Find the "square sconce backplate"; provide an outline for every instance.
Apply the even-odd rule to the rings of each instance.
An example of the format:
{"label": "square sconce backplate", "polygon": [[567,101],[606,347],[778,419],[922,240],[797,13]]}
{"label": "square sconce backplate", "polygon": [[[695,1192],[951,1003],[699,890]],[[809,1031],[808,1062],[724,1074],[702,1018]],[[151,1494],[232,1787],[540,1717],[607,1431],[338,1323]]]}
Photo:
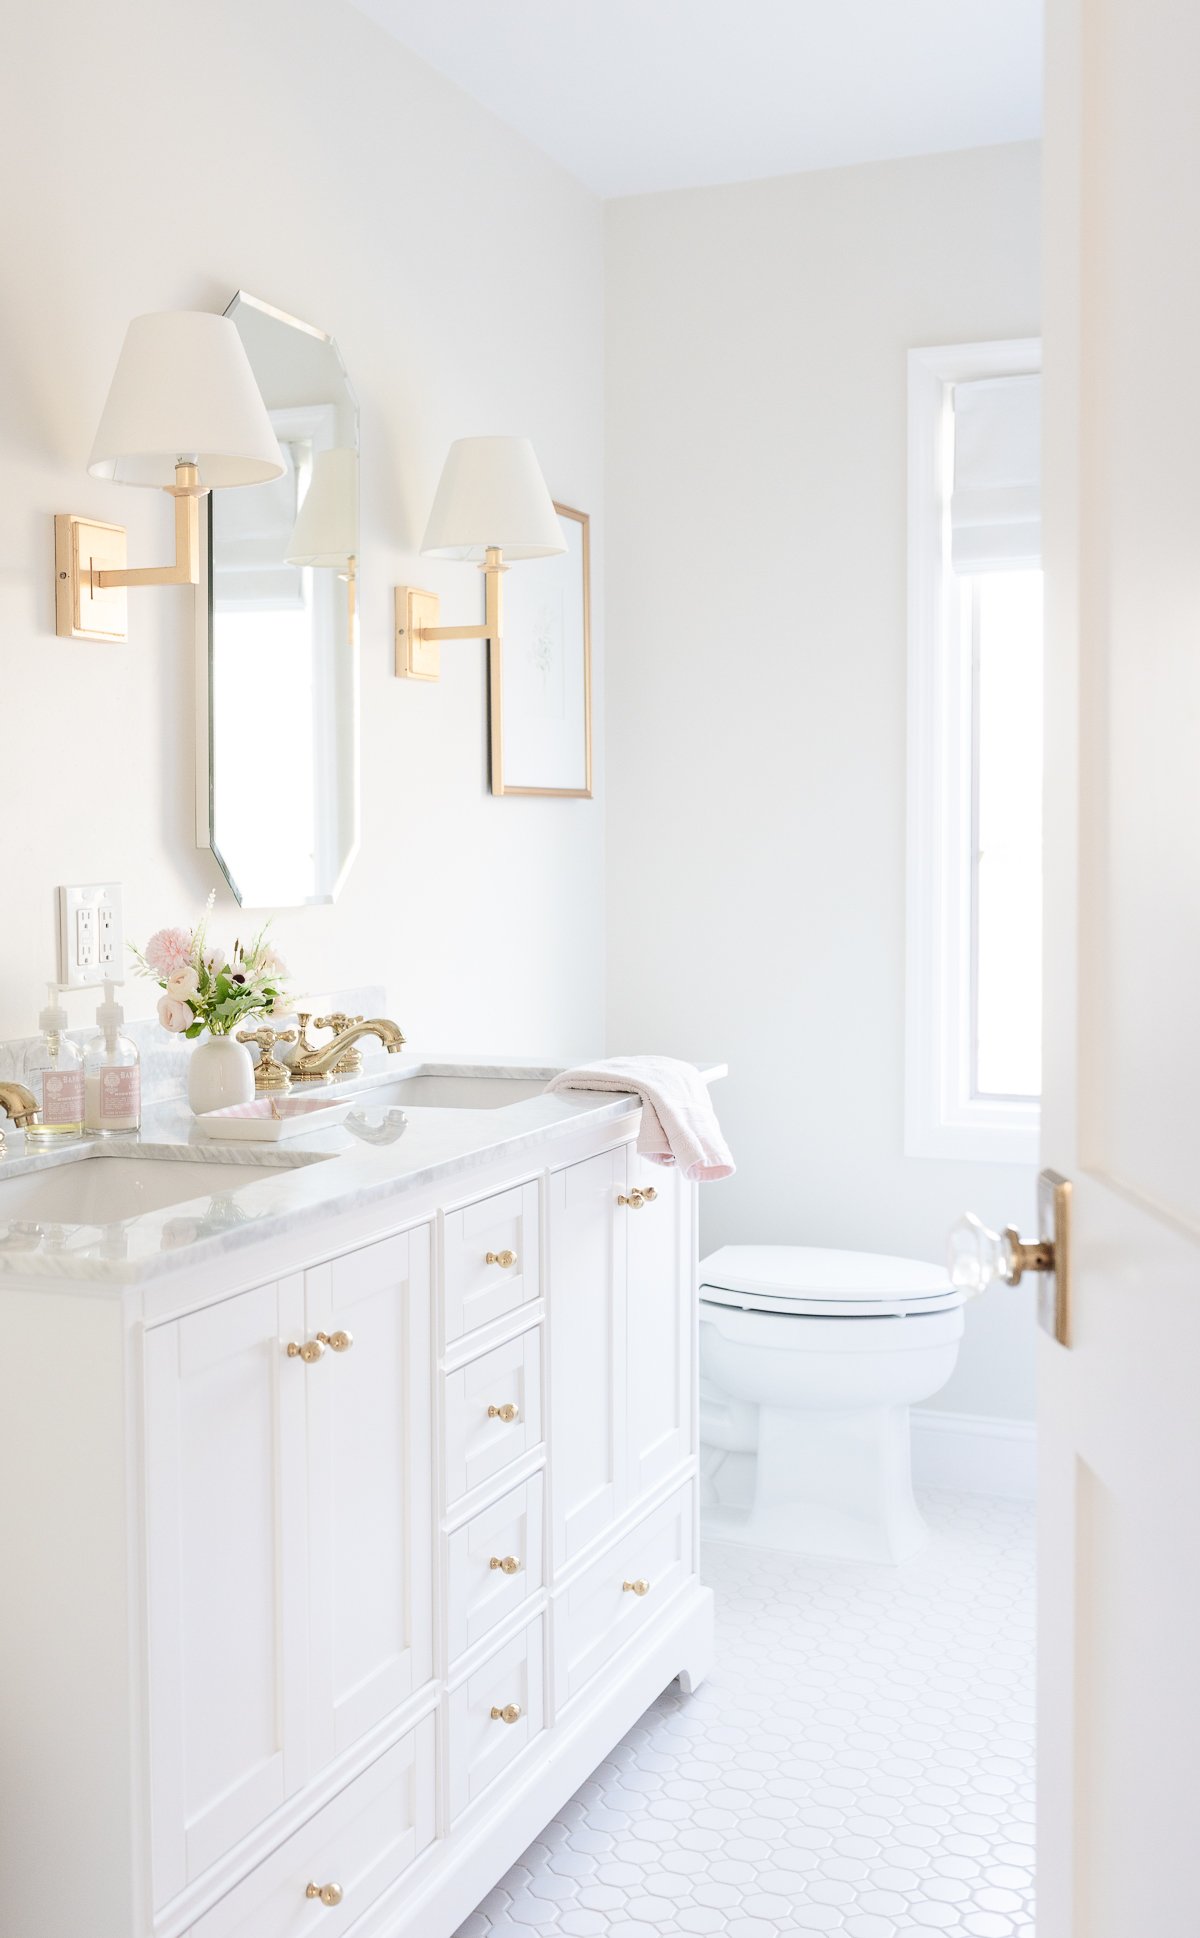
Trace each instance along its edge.
{"label": "square sconce backplate", "polygon": [[396,587],[395,598],[396,650],[395,671],[398,677],[435,681],[440,679],[440,645],[438,641],[421,639],[421,628],[438,626],[440,605],[438,595],[412,587]]}
{"label": "square sconce backplate", "polygon": [[112,641],[127,640],[127,592],[124,586],[103,588],[93,587],[91,572],[126,568],[126,528],[70,515],[55,516],[56,633],[59,637]]}

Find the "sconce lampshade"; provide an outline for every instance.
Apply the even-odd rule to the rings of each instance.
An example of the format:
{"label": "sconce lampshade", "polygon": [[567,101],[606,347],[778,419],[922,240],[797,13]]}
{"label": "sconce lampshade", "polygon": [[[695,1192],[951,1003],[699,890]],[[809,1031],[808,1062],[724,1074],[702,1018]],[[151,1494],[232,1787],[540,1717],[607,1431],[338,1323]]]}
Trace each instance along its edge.
{"label": "sconce lampshade", "polygon": [[299,510],[286,555],[288,563],[304,566],[345,568],[357,552],[357,454],[353,449],[337,448],[316,453],[309,485]]}
{"label": "sconce lampshade", "polygon": [[92,475],[128,484],[163,488],[174,486],[178,461],[196,462],[203,487],[216,488],[254,484],[280,476],[284,468],[279,446],[240,337],[232,319],[211,313],[184,311],[146,314],[133,319],[128,327],[87,468]]}
{"label": "sconce lampshade", "polygon": [[453,441],[443,469],[421,550],[425,555],[464,561],[483,561],[488,548],[500,548],[507,560],[531,559],[561,553],[567,549],[553,504],[529,439],[509,437],[471,437]]}

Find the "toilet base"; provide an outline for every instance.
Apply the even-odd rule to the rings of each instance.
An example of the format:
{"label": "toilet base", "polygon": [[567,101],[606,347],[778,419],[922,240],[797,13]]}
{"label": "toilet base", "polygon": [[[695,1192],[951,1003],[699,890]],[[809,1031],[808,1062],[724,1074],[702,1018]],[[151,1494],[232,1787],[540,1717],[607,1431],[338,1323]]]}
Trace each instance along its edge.
{"label": "toilet base", "polygon": [[759,1406],[755,1451],[731,1452],[723,1460],[707,1447],[702,1455],[702,1529],[711,1538],[833,1559],[899,1563],[917,1554],[930,1539],[912,1492],[909,1411],[906,1405],[838,1411],[815,1411]]}

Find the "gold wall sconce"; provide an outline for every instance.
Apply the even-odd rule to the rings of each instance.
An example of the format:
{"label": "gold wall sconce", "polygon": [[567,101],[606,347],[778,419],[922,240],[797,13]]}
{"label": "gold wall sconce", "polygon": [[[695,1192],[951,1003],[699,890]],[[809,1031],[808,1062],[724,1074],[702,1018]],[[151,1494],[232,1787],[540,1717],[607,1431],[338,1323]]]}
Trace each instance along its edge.
{"label": "gold wall sconce", "polygon": [[529,439],[508,437],[470,437],[452,442],[437,490],[421,550],[424,556],[478,563],[485,577],[485,616],[482,625],[441,626],[439,595],[406,585],[395,588],[396,675],[433,682],[440,678],[440,641],[484,638],[498,643],[502,630],[502,576],[509,562],[549,556],[567,550],[554,506]]}
{"label": "gold wall sconce", "polygon": [[127,638],[126,587],[199,583],[199,500],[212,489],[260,483],[281,475],[284,467],[278,444],[238,332],[229,317],[185,310],[142,315],[129,324],[87,468],[91,475],[129,485],[164,489],[174,499],[176,555],[172,565],[128,569],[125,528],[73,515],[55,517],[56,633],[60,637],[115,641]]}

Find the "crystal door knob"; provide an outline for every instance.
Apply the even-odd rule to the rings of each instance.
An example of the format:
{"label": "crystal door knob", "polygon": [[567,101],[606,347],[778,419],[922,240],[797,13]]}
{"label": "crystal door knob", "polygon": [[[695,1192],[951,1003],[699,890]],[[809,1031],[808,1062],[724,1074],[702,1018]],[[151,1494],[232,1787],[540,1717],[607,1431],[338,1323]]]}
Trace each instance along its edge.
{"label": "crystal door knob", "polygon": [[984,1225],[974,1213],[967,1213],[950,1230],[948,1245],[948,1269],[953,1286],[970,1294],[978,1294],[997,1281],[1014,1286],[1019,1284],[1025,1272],[1053,1272],[1055,1267],[1055,1247],[1051,1240],[1022,1241],[1016,1228],[1011,1226],[998,1233]]}

